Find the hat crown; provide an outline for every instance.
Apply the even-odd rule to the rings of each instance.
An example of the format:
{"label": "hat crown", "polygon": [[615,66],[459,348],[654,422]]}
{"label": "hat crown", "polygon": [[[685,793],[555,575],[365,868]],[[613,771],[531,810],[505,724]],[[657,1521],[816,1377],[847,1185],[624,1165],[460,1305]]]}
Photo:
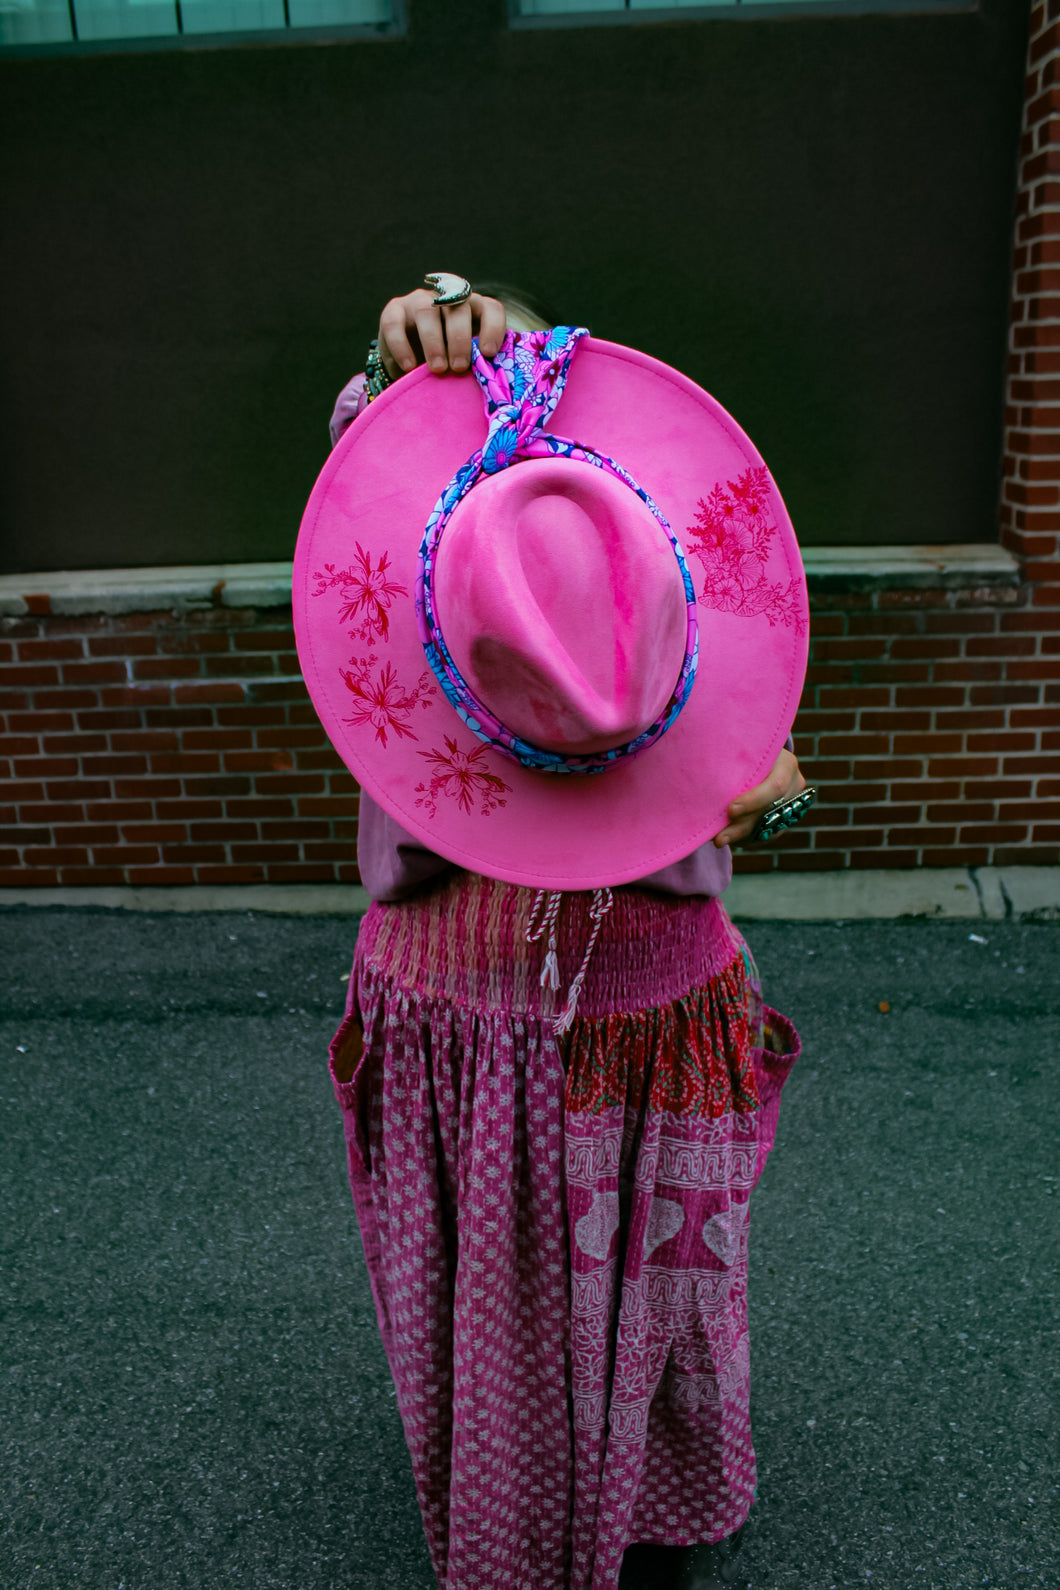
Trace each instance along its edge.
{"label": "hat crown", "polygon": [[[670,729],[688,701],[698,663],[698,618],[694,592],[684,553],[668,521],[646,490],[611,456],[545,429],[565,389],[573,354],[586,334],[584,328],[562,327],[524,337],[509,336],[495,360],[486,360],[476,346],[472,369],[488,414],[486,441],[449,479],[430,514],[420,546],[416,591],[417,625],[427,662],[451,705],[477,738],[526,767],[558,774],[600,773],[650,748]],[[436,587],[442,547],[454,516],[487,481],[533,462],[556,464],[589,465],[595,475],[571,496],[560,471],[541,478],[553,483],[522,506],[527,521],[547,520],[546,545],[560,526],[585,517],[591,522],[589,532],[564,536],[567,567],[576,562],[579,542],[585,550],[601,540],[591,527],[599,517],[610,526],[603,539],[622,546],[615,525],[635,526],[637,544],[657,548],[661,530],[675,561],[685,603],[684,648],[678,672],[656,718],[643,721],[643,701],[661,699],[655,669],[621,669],[627,684],[616,695],[613,670],[606,700],[588,686],[583,667],[557,668],[547,660],[565,651],[555,634],[545,645],[546,622],[530,637],[525,618],[542,617],[539,604],[524,605],[523,622],[511,601],[501,634],[462,636],[464,656],[491,675],[494,692],[512,698],[508,683],[519,684],[513,703],[520,721],[540,723],[553,746],[520,733],[491,706],[460,667],[440,616]],[[582,580],[575,585],[589,601],[589,613],[603,613],[597,593]],[[613,657],[616,629],[613,623],[596,656]],[[639,509],[622,498],[629,491],[657,522],[653,533]],[[510,486],[495,493],[493,507],[504,519]],[[669,604],[664,600],[659,616],[663,638],[670,635]],[[520,633],[531,643],[521,649],[503,645],[504,637]],[[618,723],[634,723],[639,731],[623,739],[614,733]],[[629,615],[632,594],[611,603]],[[633,646],[645,662],[654,656],[653,647]],[[471,534],[473,558],[486,538]],[[584,606],[570,632],[586,625]],[[468,610],[451,603],[450,613],[458,619]],[[581,753],[573,748],[579,742],[595,748]],[[511,587],[495,564],[502,589]],[[474,514],[468,522],[478,528],[482,517]],[[542,495],[556,498],[550,506],[539,501]],[[507,564],[523,568],[519,554]],[[601,476],[610,477],[610,489],[599,484]],[[525,598],[526,580],[515,582]],[[613,576],[603,584],[618,591]],[[498,667],[506,650],[508,668]]]}
{"label": "hat crown", "polygon": [[453,660],[483,706],[515,734],[547,750],[567,755],[587,755],[621,746],[646,730],[663,712],[681,668],[687,639],[687,605],[681,574],[666,536],[650,509],[624,483],[587,463],[533,458],[484,480],[458,504],[439,550],[435,579],[436,610]]}

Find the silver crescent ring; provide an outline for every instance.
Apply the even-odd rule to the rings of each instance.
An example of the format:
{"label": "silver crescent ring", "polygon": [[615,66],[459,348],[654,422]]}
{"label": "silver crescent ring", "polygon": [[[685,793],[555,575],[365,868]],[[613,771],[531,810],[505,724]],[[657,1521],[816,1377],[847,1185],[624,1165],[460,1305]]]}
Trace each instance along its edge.
{"label": "silver crescent ring", "polygon": [[470,283],[466,279],[454,274],[445,272],[426,273],[425,285],[434,290],[437,296],[433,299],[433,307],[452,307],[466,302],[472,291]]}

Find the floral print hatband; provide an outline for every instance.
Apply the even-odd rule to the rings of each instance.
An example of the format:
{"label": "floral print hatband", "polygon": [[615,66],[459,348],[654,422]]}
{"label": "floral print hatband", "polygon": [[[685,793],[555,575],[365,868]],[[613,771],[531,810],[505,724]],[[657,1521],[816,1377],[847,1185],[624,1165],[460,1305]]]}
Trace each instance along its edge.
{"label": "floral print hatband", "polygon": [[[476,338],[473,342],[472,368],[484,396],[489,431],[483,446],[463,465],[445,487],[428,520],[420,547],[416,589],[417,630],[428,662],[451,706],[478,739],[529,769],[555,773],[598,773],[649,748],[670,728],[688,700],[698,665],[698,626],[695,592],[683,551],[663,513],[648,494],[616,461],[590,448],[543,430],[562,396],[571,360],[587,328],[560,327],[520,335],[510,331],[493,361],[481,354]],[[479,481],[527,458],[562,457],[591,464],[626,484],[645,503],[665,533],[677,558],[687,605],[686,650],[680,673],[665,708],[649,727],[623,745],[597,753],[570,755],[537,747],[509,730],[478,700],[454,662],[439,626],[433,600],[434,569],[442,536],[455,508]]]}

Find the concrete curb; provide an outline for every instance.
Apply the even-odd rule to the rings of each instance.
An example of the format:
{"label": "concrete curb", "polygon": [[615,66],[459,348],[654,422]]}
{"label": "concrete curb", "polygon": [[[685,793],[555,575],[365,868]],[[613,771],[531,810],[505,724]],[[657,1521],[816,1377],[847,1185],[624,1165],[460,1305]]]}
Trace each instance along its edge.
{"label": "concrete curb", "polygon": [[12,906],[41,906],[157,912],[254,912],[290,915],[360,915],[368,908],[369,896],[362,886],[335,884],[264,885],[145,887],[80,887],[24,889],[0,889],[0,908]]}
{"label": "concrete curb", "polygon": [[724,897],[729,914],[743,919],[808,920],[853,920],[922,917],[945,919],[1022,920],[1060,920],[1060,867],[1033,866],[896,870],[851,870],[811,874],[775,873],[736,877]]}
{"label": "concrete curb", "polygon": [[[907,870],[877,870],[747,875],[735,878],[724,898],[730,914],[738,919],[790,921],[891,919],[903,917],[982,920],[1060,920],[1060,867],[1029,866]],[[295,885],[199,886],[160,888],[83,888],[0,889],[0,907],[74,907],[142,911],[203,912],[223,911],[294,915],[358,915],[368,907],[368,893],[358,885]]]}

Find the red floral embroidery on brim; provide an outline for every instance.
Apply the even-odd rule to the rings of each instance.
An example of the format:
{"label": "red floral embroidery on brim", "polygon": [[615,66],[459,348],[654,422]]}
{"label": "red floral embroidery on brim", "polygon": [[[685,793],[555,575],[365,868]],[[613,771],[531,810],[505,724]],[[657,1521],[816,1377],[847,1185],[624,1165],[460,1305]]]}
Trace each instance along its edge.
{"label": "red floral embroidery on brim", "polygon": [[410,689],[399,680],[392,665],[388,663],[378,672],[372,672],[378,657],[352,658],[349,668],[339,671],[355,703],[352,714],[343,721],[355,727],[372,726],[375,730],[375,737],[385,749],[389,735],[414,740],[419,738],[408,726],[408,721],[417,706],[428,707],[437,690],[429,671],[423,671],[415,687]]}
{"label": "red floral embroidery on brim", "polygon": [[699,501],[695,523],[686,530],[686,548],[703,565],[705,576],[699,602],[706,607],[744,617],[766,616],[771,628],[781,623],[803,634],[806,623],[802,605],[801,587],[797,579],[785,583],[768,580],[765,570],[777,529],[769,514],[770,477],[764,465],[747,469],[736,482],[716,485],[707,498]]}
{"label": "red floral embroidery on brim", "polygon": [[397,596],[407,597],[407,588],[389,579],[390,556],[385,551],[373,567],[371,553],[355,542],[356,556],[349,567],[338,571],[333,564],[325,564],[325,572],[313,575],[318,583],[312,595],[320,596],[333,589],[341,590],[342,602],[338,622],[343,625],[359,619],[350,632],[351,638],[370,644],[377,639],[384,642],[389,641],[389,609]]}
{"label": "red floral embroidery on brim", "polygon": [[470,815],[477,805],[480,816],[488,816],[493,810],[506,805],[501,793],[510,792],[510,787],[497,775],[487,770],[482,761],[489,749],[485,744],[479,744],[469,751],[461,750],[456,740],[445,735],[447,754],[437,749],[419,753],[428,763],[430,770],[428,782],[416,785],[416,805],[423,806],[428,816],[433,818],[437,812],[438,801],[443,798],[455,799],[461,810]]}

